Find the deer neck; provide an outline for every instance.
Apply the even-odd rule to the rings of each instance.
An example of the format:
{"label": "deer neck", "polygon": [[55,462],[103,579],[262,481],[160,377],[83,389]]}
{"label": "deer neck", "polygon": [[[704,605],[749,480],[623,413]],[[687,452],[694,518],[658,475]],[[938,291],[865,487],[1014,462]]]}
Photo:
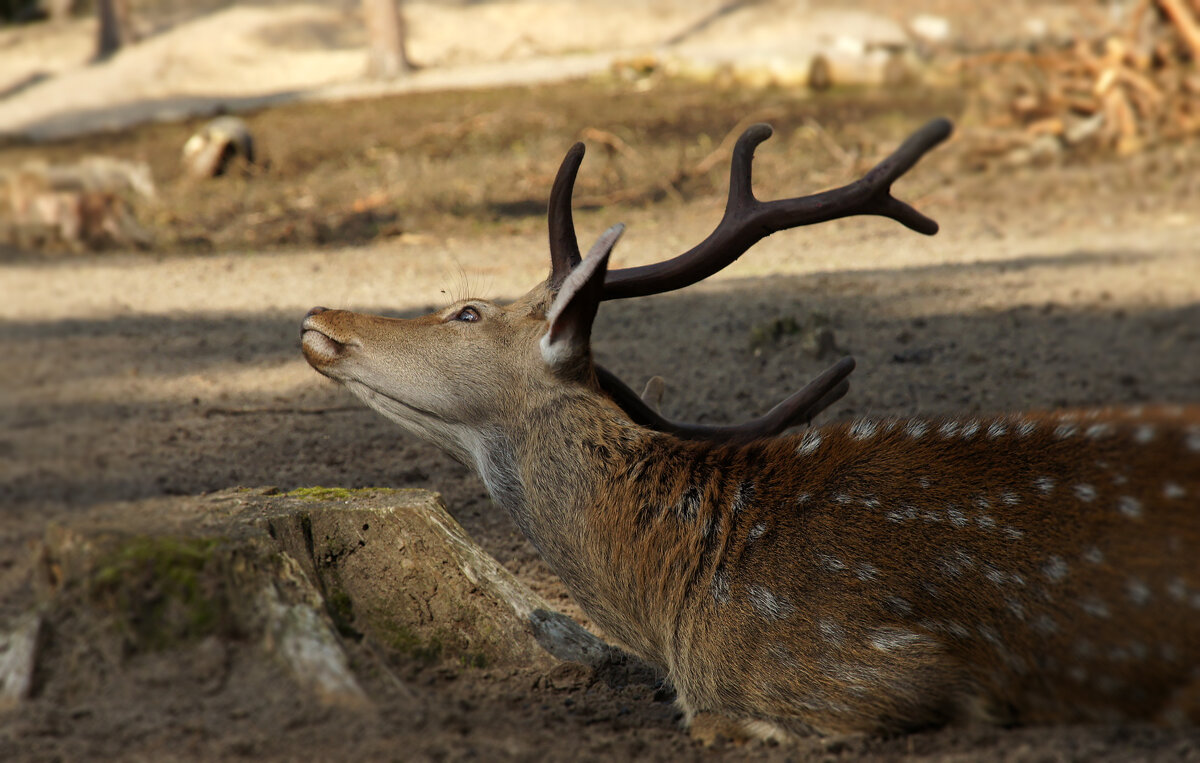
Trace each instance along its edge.
{"label": "deer neck", "polygon": [[709,544],[703,532],[690,522],[652,522],[649,531],[642,515],[651,507],[675,514],[674,504],[691,501],[698,488],[675,483],[674,473],[694,474],[704,470],[691,462],[706,460],[711,447],[699,447],[635,425],[609,401],[588,395],[570,394],[524,413],[521,424],[485,438],[488,447],[474,461],[494,501],[510,513],[518,527],[567,586],[575,600],[606,633],[625,648],[652,660],[667,660],[678,632],[679,610],[688,605],[687,591],[711,564],[711,554],[692,552]]}
{"label": "deer neck", "polygon": [[567,390],[538,405],[525,408],[508,423],[471,432],[468,458],[485,484],[493,501],[505,510],[552,567],[565,579],[592,553],[584,531],[589,510],[612,477],[615,462],[642,439],[653,435],[630,422],[618,408],[593,394],[578,390]]}

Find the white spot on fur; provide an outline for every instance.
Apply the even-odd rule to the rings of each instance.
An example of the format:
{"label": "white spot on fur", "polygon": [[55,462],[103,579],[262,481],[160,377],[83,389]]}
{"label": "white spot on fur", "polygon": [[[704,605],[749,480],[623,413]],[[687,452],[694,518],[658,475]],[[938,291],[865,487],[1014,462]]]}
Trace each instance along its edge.
{"label": "white spot on fur", "polygon": [[947,515],[951,523],[958,527],[964,527],[968,524],[968,520],[965,514],[960,510],[950,506],[947,510]]}
{"label": "white spot on fur", "polygon": [[1034,432],[1037,426],[1036,422],[1028,419],[1024,419],[1017,425],[1016,432],[1019,437],[1026,438]]}
{"label": "white spot on fur", "polygon": [[1032,626],[1035,630],[1044,635],[1054,635],[1058,630],[1058,625],[1052,617],[1044,613],[1038,615],[1033,621]]}
{"label": "white spot on fur", "polygon": [[872,496],[867,496],[862,499],[862,504],[869,508],[879,508],[881,504],[879,500]]}
{"label": "white spot on fur", "polygon": [[1052,555],[1047,560],[1042,567],[1042,571],[1045,576],[1050,582],[1055,583],[1061,582],[1068,574],[1069,568],[1065,560],[1056,555]]}
{"label": "white spot on fur", "polygon": [[1040,477],[1034,481],[1035,487],[1044,494],[1048,494],[1053,491],[1055,484],[1054,478],[1049,477]]}
{"label": "white spot on fur", "polygon": [[818,630],[823,638],[830,643],[837,645],[843,644],[845,640],[845,631],[837,622],[823,618],[818,621]]}
{"label": "white spot on fur", "polygon": [[1014,506],[1020,504],[1020,497],[1016,493],[1010,492],[1005,492],[1000,495],[1000,502],[1008,506]]}
{"label": "white spot on fur", "polygon": [[911,420],[905,428],[906,433],[910,438],[919,439],[928,432],[929,426],[927,422],[922,420]]}
{"label": "white spot on fur", "polygon": [[787,618],[794,611],[794,607],[786,598],[778,597],[767,588],[757,585],[747,586],[747,595],[753,608],[763,617],[771,622]]}
{"label": "white spot on fur", "polygon": [[968,439],[976,435],[980,429],[980,423],[972,419],[964,424],[961,431],[961,437],[964,439]]}
{"label": "white spot on fur", "polygon": [[953,635],[962,639],[970,638],[970,631],[962,625],[954,621],[948,621],[946,624],[946,630]]}
{"label": "white spot on fur", "polygon": [[977,524],[982,528],[986,530],[994,529],[996,524],[995,520],[990,515],[984,514],[980,514],[976,519]]}
{"label": "white spot on fur", "polygon": [[810,429],[803,436],[799,445],[795,451],[801,455],[810,455],[818,449],[822,441],[821,435],[818,431]]}
{"label": "white spot on fur", "polygon": [[731,507],[731,511],[735,514],[739,513],[749,506],[753,500],[755,493],[755,487],[753,482],[743,481],[739,485],[732,502]]}
{"label": "white spot on fur", "polygon": [[1078,434],[1078,426],[1071,423],[1063,423],[1054,428],[1054,435],[1060,439],[1066,439]]}
{"label": "white spot on fur", "polygon": [[984,576],[990,581],[996,585],[999,586],[1003,585],[1007,577],[1003,571],[989,564],[985,564],[984,569]]}
{"label": "white spot on fur", "polygon": [[867,419],[859,419],[850,427],[850,436],[857,440],[865,440],[874,436],[878,430],[878,426],[873,422]]}
{"label": "white spot on fur", "polygon": [[1151,599],[1151,593],[1149,588],[1142,580],[1135,578],[1129,578],[1125,584],[1126,593],[1131,602],[1138,606],[1143,606]]}
{"label": "white spot on fur", "polygon": [[990,439],[996,439],[1004,436],[1007,432],[1007,427],[1003,421],[995,421],[988,427],[987,434]]}
{"label": "white spot on fur", "polygon": [[842,572],[847,569],[846,564],[839,559],[830,555],[817,553],[816,557],[820,565],[829,571],[834,572]]}
{"label": "white spot on fur", "polygon": [[1084,502],[1092,502],[1096,497],[1096,490],[1094,486],[1088,483],[1081,483],[1074,486],[1074,492],[1077,498]]}
{"label": "white spot on fur", "polygon": [[1110,425],[1105,423],[1099,423],[1091,425],[1087,428],[1085,434],[1091,439],[1099,439],[1107,436],[1111,433],[1112,429]]}
{"label": "white spot on fur", "polygon": [[980,624],[976,629],[984,640],[993,645],[998,647],[1002,646],[1002,642],[999,636],[995,630],[986,624]]}
{"label": "white spot on fur", "polygon": [[1200,428],[1194,427],[1189,427],[1186,439],[1186,447],[1193,452],[1200,452]]}
{"label": "white spot on fur", "polygon": [[860,581],[867,582],[878,578],[879,569],[870,563],[863,562],[856,565],[854,574]]}
{"label": "white spot on fur", "polygon": [[1172,499],[1178,499],[1182,498],[1187,494],[1184,488],[1178,484],[1173,482],[1168,482],[1164,484],[1163,494],[1165,498]]}
{"label": "white spot on fur", "polygon": [[842,505],[846,505],[854,501],[853,497],[848,494],[843,493],[839,493],[834,496],[834,501]]}
{"label": "white spot on fur", "polygon": [[1152,425],[1146,424],[1136,428],[1134,435],[1135,442],[1142,444],[1146,444],[1153,440],[1155,436],[1155,429]]}
{"label": "white spot on fur", "polygon": [[1117,502],[1118,510],[1124,515],[1130,518],[1139,518],[1142,514],[1142,505],[1139,500],[1131,496],[1121,496]]}
{"label": "white spot on fur", "polygon": [[757,523],[749,530],[747,537],[748,541],[755,541],[761,538],[767,531],[767,526],[762,523]]}
{"label": "white spot on fur", "polygon": [[728,576],[723,570],[719,570],[714,575],[711,586],[711,590],[714,601],[718,604],[723,605],[728,603],[730,599],[729,592],[730,587]]}
{"label": "white spot on fur", "polygon": [[1128,477],[1122,474],[1114,474],[1112,477],[1112,481],[1115,486],[1122,486],[1128,483]]}
{"label": "white spot on fur", "polygon": [[951,556],[941,558],[937,561],[937,565],[943,574],[948,577],[955,578],[961,576],[963,569],[961,564]]}
{"label": "white spot on fur", "polygon": [[1096,596],[1089,596],[1079,600],[1079,606],[1086,613],[1094,617],[1101,618],[1107,618],[1111,615],[1106,604]]}
{"label": "white spot on fur", "polygon": [[959,424],[954,421],[945,421],[939,428],[939,432],[942,436],[947,438],[954,437],[959,429]]}
{"label": "white spot on fur", "polygon": [[873,630],[868,639],[872,646],[881,651],[892,651],[906,648],[928,641],[926,637],[918,633],[898,628],[879,628]]}
{"label": "white spot on fur", "polygon": [[1101,564],[1104,560],[1104,554],[1097,546],[1091,546],[1084,552],[1083,557],[1085,560],[1093,564]]}
{"label": "white spot on fur", "polygon": [[1167,592],[1170,597],[1178,601],[1184,601],[1187,597],[1188,590],[1186,584],[1183,579],[1179,577],[1174,577],[1167,585]]}
{"label": "white spot on fur", "polygon": [[884,604],[887,609],[895,614],[902,615],[907,615],[912,613],[912,604],[900,596],[889,596],[884,599]]}
{"label": "white spot on fur", "polygon": [[1002,530],[1005,536],[1012,540],[1016,540],[1020,539],[1024,536],[1024,532],[1016,527],[1007,526]]}

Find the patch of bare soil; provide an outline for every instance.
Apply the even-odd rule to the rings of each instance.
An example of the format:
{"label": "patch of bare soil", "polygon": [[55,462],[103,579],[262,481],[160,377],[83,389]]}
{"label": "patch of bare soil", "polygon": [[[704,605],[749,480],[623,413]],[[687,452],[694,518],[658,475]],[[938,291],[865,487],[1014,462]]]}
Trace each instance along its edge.
{"label": "patch of bare soil", "polygon": [[[298,321],[315,304],[414,316],[462,291],[497,299],[517,296],[547,273],[541,210],[561,152],[588,126],[615,134],[625,144],[592,142],[579,182],[581,238],[623,219],[630,228],[614,259],[618,266],[659,259],[689,248],[720,219],[724,166],[665,187],[654,182],[697,166],[747,113],[770,118],[780,133],[760,148],[755,187],[762,199],[846,182],[924,119],[955,108],[955,98],[862,96],[808,102],[783,92],[717,92],[665,82],[645,93],[610,85],[537,88],[473,95],[423,95],[333,106],[294,106],[250,117],[272,158],[266,172],[190,186],[169,169],[190,125],[160,126],[37,150],[67,160],[93,150],[150,161],[162,187],[161,252],[58,257],[15,252],[0,265],[0,388],[0,620],[30,605],[28,544],[53,523],[109,502],[203,493],[238,485],[422,487],[442,493],[451,512],[490,553],[563,611],[579,616],[559,582],[468,471],[358,405],[309,369],[298,354]],[[944,232],[928,240],[881,219],[853,219],[775,236],[709,282],[676,294],[604,305],[595,332],[599,360],[635,385],[652,373],[667,377],[664,413],[674,418],[724,423],[756,415],[815,375],[837,356],[813,357],[799,328],[820,321],[859,363],[849,396],[825,416],[944,414],[1149,401],[1200,403],[1200,218],[1196,211],[1200,154],[1191,143],[1162,146],[1128,160],[1083,160],[964,174],[953,145],[922,162],[897,190],[941,222]],[[28,702],[0,717],[0,748],[14,759],[151,758],[579,759],[1196,760],[1198,734],[1130,726],[946,730],[895,738],[810,740],[797,747],[700,747],[679,730],[668,687],[602,671],[495,669],[413,659],[397,669],[420,703],[379,677],[363,679],[376,708],[353,712],[305,702],[268,664],[201,652],[75,656],[76,684],[41,681]],[[303,231],[380,192],[399,229],[319,237]],[[214,688],[215,664],[231,678]]]}

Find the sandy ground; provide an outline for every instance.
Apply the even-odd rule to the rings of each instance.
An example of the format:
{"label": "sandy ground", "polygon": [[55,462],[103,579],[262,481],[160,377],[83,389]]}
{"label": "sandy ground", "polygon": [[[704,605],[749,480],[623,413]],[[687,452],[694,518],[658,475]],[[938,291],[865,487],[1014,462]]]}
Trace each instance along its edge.
{"label": "sandy ground", "polygon": [[[850,394],[824,420],[863,415],[949,414],[1139,402],[1200,403],[1200,227],[1197,146],[1162,147],[1128,162],[1100,161],[963,176],[936,158],[919,166],[905,187],[919,189],[920,207],[943,223],[942,234],[926,239],[880,219],[854,219],[775,236],[714,278],[680,293],[604,305],[594,335],[599,359],[636,387],[651,373],[667,377],[664,412],[673,418],[726,423],[759,414],[833,361],[808,355],[798,334],[763,346],[751,341],[756,329],[783,318],[829,317],[839,349],[859,359]],[[0,463],[0,618],[28,606],[28,548],[48,524],[110,501],[188,496],[237,485],[422,487],[440,492],[466,529],[505,565],[569,613],[579,615],[560,584],[505,515],[492,508],[479,480],[430,446],[406,436],[313,372],[298,354],[298,321],[313,304],[412,316],[466,293],[500,299],[516,297],[547,273],[543,232],[447,234],[416,231],[371,246],[333,249],[21,258],[0,265]],[[567,759],[1174,760],[1200,760],[1200,735],[1133,726],[951,730],[891,739],[814,740],[795,749],[766,746],[702,748],[688,740],[662,690],[632,681],[412,665],[400,671],[419,696],[421,710],[384,685],[370,684],[377,710],[355,715],[303,705],[262,665],[204,653],[184,670],[168,655],[146,656],[81,688],[52,685],[16,712],[0,717],[0,747],[28,760],[77,759]],[[616,207],[580,216],[582,239],[621,219],[630,225],[613,265],[653,261],[687,248],[717,222],[723,200],[712,194],[683,205]],[[232,678],[213,690],[204,673],[215,659]]]}

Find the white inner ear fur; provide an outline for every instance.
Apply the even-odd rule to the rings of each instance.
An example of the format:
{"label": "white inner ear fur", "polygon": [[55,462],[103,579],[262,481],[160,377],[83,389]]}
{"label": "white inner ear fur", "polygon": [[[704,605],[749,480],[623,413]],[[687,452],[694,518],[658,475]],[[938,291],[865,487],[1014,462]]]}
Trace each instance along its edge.
{"label": "white inner ear fur", "polygon": [[589,338],[577,336],[575,331],[555,331],[555,325],[566,308],[583,288],[594,278],[603,278],[609,254],[624,229],[623,225],[615,225],[603,234],[581,262],[567,276],[559,290],[547,314],[548,328],[539,343],[544,361],[553,368],[557,368],[578,357],[586,349]]}

